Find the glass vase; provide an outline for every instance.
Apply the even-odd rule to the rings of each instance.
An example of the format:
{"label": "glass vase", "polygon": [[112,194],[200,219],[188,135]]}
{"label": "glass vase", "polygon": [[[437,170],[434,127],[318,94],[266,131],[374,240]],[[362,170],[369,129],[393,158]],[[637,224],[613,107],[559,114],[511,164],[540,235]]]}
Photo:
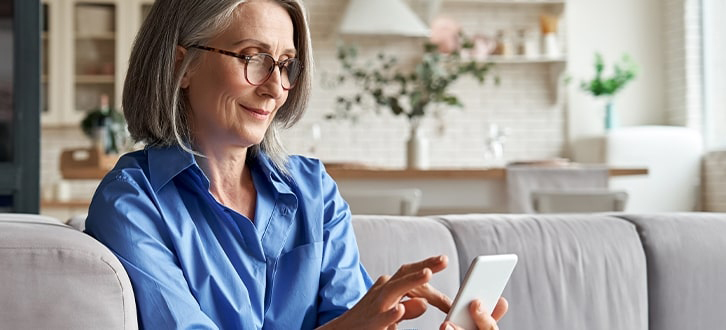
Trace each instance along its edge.
{"label": "glass vase", "polygon": [[614,107],[614,103],[612,99],[607,99],[605,103],[604,124],[605,131],[607,132],[615,128],[617,124],[617,120],[615,111]]}

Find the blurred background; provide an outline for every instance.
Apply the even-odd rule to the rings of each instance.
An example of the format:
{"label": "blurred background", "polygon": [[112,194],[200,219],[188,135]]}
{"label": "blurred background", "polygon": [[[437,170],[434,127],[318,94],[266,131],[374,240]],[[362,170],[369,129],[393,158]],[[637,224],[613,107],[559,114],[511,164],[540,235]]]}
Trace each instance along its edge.
{"label": "blurred background", "polygon": [[[368,0],[306,0],[316,64],[315,86],[306,116],[283,136],[289,151],[322,159],[343,188],[354,190],[422,189],[423,195],[418,202],[424,210],[434,197],[427,186],[448,186],[473,199],[507,203],[503,169],[512,164],[593,164],[611,170],[607,187],[630,192],[630,211],[673,211],[669,197],[684,204],[676,210],[726,210],[726,176],[721,169],[726,159],[718,150],[726,146],[725,48],[723,16],[726,4],[718,0]],[[135,34],[153,2],[149,0],[43,0],[41,10],[41,212],[61,218],[84,212],[99,180],[119,154],[137,147],[124,142],[122,120],[116,120],[128,58]],[[411,115],[410,93],[402,96],[393,74],[408,75],[415,71],[437,55],[432,77],[441,69],[487,65],[478,81],[473,69],[447,82],[444,101],[425,105],[423,113]],[[403,106],[398,116],[391,106],[376,105],[367,91],[344,66],[339,54],[348,47],[355,50],[354,62],[373,78],[376,67],[392,76],[379,84]],[[430,206],[427,212],[505,211],[503,207],[462,205],[451,202]],[[460,185],[469,178],[482,181],[488,192],[478,192]],[[94,113],[108,116],[101,128],[82,122]],[[684,165],[659,172],[659,166],[682,159]],[[667,186],[686,195],[655,196]],[[393,187],[380,183],[400,180],[411,180]],[[597,76],[596,56],[603,61],[602,73]],[[394,59],[392,66],[381,67],[385,59]],[[614,82],[615,89],[597,89]],[[0,91],[9,89],[1,77]],[[443,177],[452,178],[447,182],[429,180]],[[613,174],[618,167],[633,170]],[[651,191],[636,191],[645,184]],[[642,196],[658,197],[648,202]]]}

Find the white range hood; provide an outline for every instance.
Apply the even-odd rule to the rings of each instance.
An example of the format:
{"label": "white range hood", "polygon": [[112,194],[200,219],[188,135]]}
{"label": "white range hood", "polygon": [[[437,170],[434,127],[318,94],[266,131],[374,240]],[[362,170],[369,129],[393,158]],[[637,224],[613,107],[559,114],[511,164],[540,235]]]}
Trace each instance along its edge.
{"label": "white range hood", "polygon": [[350,0],[339,29],[339,33],[345,35],[394,35],[410,37],[428,37],[430,33],[429,29],[423,21],[401,0]]}

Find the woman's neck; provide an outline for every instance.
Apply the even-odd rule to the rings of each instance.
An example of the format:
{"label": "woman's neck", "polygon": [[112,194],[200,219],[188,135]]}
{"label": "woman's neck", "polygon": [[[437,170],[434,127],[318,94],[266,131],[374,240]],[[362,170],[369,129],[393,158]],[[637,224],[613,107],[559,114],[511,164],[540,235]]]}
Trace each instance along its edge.
{"label": "woman's neck", "polygon": [[246,216],[252,220],[254,217],[254,207],[256,200],[256,192],[249,167],[246,162],[248,148],[232,146],[220,147],[206,147],[209,145],[195,145],[195,150],[199,151],[204,157],[196,156],[197,162],[202,170],[210,181],[210,186],[209,191],[215,198],[220,203]]}

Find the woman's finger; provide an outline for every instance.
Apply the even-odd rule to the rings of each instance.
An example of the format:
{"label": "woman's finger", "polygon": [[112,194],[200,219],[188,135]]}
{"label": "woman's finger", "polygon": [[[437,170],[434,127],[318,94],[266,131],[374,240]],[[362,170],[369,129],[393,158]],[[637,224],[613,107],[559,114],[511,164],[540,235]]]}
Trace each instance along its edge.
{"label": "woman's finger", "polygon": [[472,301],[469,307],[470,314],[476,325],[479,330],[497,330],[498,328],[496,321],[484,307],[483,303],[479,299]]}
{"label": "woman's finger", "polygon": [[402,265],[393,276],[393,278],[404,276],[408,274],[417,272],[426,268],[430,269],[432,273],[436,273],[446,268],[448,262],[448,258],[444,255],[441,255],[432,257],[416,262]]}
{"label": "woman's finger", "polygon": [[402,318],[406,311],[404,305],[400,303],[396,304],[390,309],[382,313],[375,315],[371,321],[370,319],[370,324],[372,328],[379,328],[388,327],[389,325],[396,324]]}
{"label": "woman's finger", "polygon": [[426,311],[427,307],[427,303],[425,299],[421,298],[413,298],[408,300],[400,302],[405,306],[405,312],[401,319],[403,320],[412,319],[416,318],[420,316]]}
{"label": "woman's finger", "polygon": [[413,297],[420,297],[426,299],[427,302],[440,310],[444,313],[448,313],[451,307],[452,302],[450,298],[436,289],[428,283],[426,283],[412,290],[406,296]]}
{"label": "woman's finger", "polygon": [[418,272],[405,275],[405,276],[397,278],[391,278],[381,290],[380,295],[381,303],[385,306],[389,306],[400,301],[409,291],[428,282],[432,275],[431,270],[425,268]]}
{"label": "woman's finger", "polygon": [[492,313],[492,317],[498,322],[506,313],[508,310],[508,302],[504,297],[500,297]]}
{"label": "woman's finger", "polygon": [[447,321],[441,324],[443,325],[440,326],[440,330],[463,330],[462,328],[458,326],[451,322]]}

